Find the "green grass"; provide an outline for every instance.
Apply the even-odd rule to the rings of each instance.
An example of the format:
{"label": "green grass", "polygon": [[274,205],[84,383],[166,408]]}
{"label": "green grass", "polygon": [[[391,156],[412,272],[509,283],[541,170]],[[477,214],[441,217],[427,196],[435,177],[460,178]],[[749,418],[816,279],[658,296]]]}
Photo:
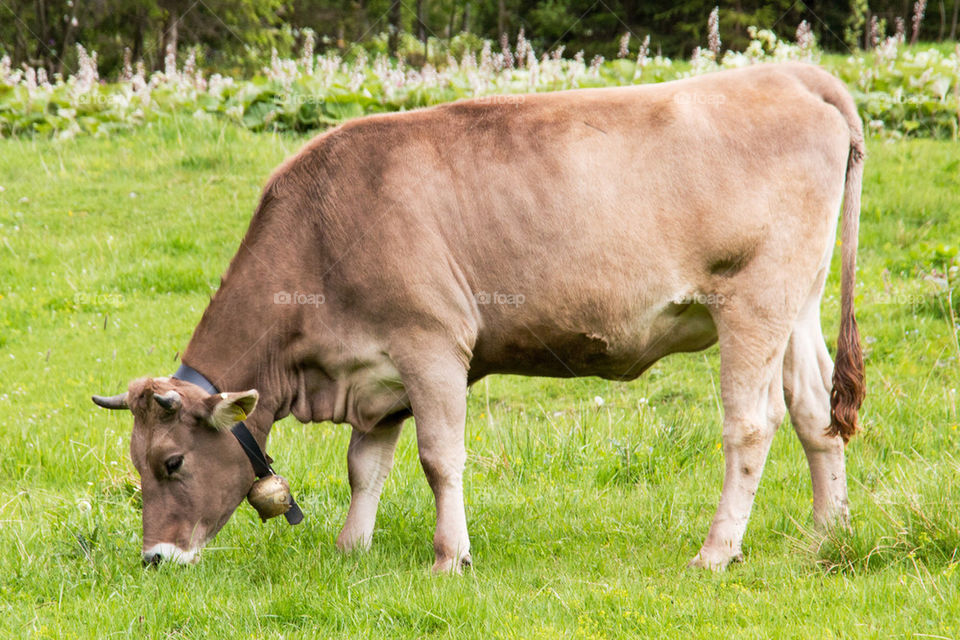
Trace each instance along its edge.
{"label": "green grass", "polygon": [[[811,532],[809,473],[796,437],[786,424],[776,437],[745,542],[746,562],[720,574],[684,570],[706,533],[722,483],[717,350],[668,358],[635,383],[493,377],[473,388],[469,401],[466,495],[476,569],[459,578],[430,576],[433,502],[417,460],[412,422],[404,434],[384,495],[373,552],[343,557],[332,544],[349,505],[345,461],[348,427],[281,422],[275,427],[269,449],[298,495],[308,520],[294,529],[277,520],[264,525],[243,505],[193,568],[142,569],[137,479],[127,455],[131,416],[98,410],[89,400],[90,393],[117,393],[135,376],[169,374],[242,236],[265,177],[302,139],[249,132],[227,124],[183,121],[108,139],[0,141],[0,514],[0,637],[422,637],[819,637],[960,636],[960,469],[958,395],[960,365],[946,297],[923,276],[941,270],[960,237],[960,155],[954,142],[871,143],[863,198],[858,307],[867,353],[869,393],[862,415],[865,430],[847,449],[854,532],[823,540]],[[833,278],[822,311],[828,337],[837,333],[838,286]]]}

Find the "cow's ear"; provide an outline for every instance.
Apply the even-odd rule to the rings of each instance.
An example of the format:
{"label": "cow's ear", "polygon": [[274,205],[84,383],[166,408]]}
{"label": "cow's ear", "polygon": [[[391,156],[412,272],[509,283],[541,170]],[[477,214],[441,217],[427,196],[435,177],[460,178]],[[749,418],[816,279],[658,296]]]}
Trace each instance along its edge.
{"label": "cow's ear", "polygon": [[242,392],[223,393],[210,396],[207,401],[208,413],[207,419],[211,426],[217,429],[228,429],[234,424],[247,418],[256,406],[259,396],[255,389]]}

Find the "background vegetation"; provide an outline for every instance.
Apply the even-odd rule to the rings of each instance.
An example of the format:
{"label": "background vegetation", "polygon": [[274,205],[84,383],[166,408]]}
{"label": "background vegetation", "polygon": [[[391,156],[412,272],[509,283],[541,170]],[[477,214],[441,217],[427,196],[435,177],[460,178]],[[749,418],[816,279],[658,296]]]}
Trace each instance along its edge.
{"label": "background vegetation", "polygon": [[[63,74],[77,71],[76,43],[99,52],[104,74],[113,77],[122,71],[125,48],[134,62],[143,58],[149,70],[163,70],[168,46],[185,53],[194,48],[202,66],[237,75],[242,68],[253,72],[274,47],[284,57],[301,46],[308,34],[317,34],[319,51],[345,53],[353,43],[360,43],[372,53],[403,53],[414,60],[429,37],[440,43],[462,33],[499,42],[525,30],[536,49],[551,50],[564,45],[570,56],[581,48],[589,58],[598,54],[612,59],[622,33],[631,32],[639,41],[649,34],[652,53],[685,59],[707,39],[706,15],[719,3],[719,31],[723,45],[739,50],[747,45],[749,25],[771,28],[780,38],[791,37],[800,22],[806,20],[826,50],[847,52],[858,47],[873,48],[873,30],[890,35],[903,30],[910,42],[956,40],[960,0],[938,0],[930,4],[908,0],[852,0],[833,2],[822,0],[740,0],[718,3],[714,0],[489,0],[6,0],[0,4],[0,54],[9,54],[16,68],[23,63]],[[922,18],[913,25],[918,5],[923,5]],[[413,36],[405,42],[401,37],[404,32]]]}
{"label": "background vegetation", "polygon": [[191,113],[196,119],[225,118],[251,129],[302,130],[323,127],[365,114],[414,108],[469,97],[664,81],[725,68],[782,60],[818,62],[848,82],[867,127],[879,136],[957,138],[960,115],[960,46],[948,44],[906,46],[903,34],[885,37],[872,52],[847,56],[823,55],[806,21],[797,28],[796,42],[779,39],[772,30],[749,27],[750,40],[743,51],[722,50],[715,19],[705,48],[696,47],[689,62],[651,54],[649,36],[636,43],[628,32],[619,41],[617,58],[608,62],[600,55],[587,62],[582,50],[568,59],[561,48],[539,53],[521,32],[515,44],[455,38],[420,68],[411,68],[406,58],[371,57],[360,47],[347,60],[335,53],[316,55],[310,38],[297,58],[281,58],[276,50],[260,73],[248,79],[204,73],[193,53],[179,66],[171,48],[163,70],[148,74],[142,64],[125,66],[120,78],[109,83],[100,80],[97,55],[77,46],[80,63],[77,73],[51,80],[43,68],[13,69],[9,57],[0,58],[0,136],[45,134],[63,138],[83,133],[102,134],[167,120],[175,113]]}

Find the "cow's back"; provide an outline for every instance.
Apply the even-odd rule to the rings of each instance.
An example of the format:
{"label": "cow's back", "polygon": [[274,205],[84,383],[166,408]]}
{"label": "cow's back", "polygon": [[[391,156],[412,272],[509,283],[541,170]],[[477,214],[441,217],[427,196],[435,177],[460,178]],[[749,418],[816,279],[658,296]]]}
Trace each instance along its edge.
{"label": "cow's back", "polygon": [[522,96],[510,101],[468,100],[414,112],[363,118],[321,135],[279,170],[270,183],[286,200],[301,198],[322,231],[312,240],[325,261],[323,288],[352,301],[348,311],[364,322],[445,326],[472,355],[474,374],[503,371],[557,375],[634,375],[669,351],[703,348],[716,338],[709,311],[711,303],[732,298],[750,265],[787,255],[797,269],[809,253],[811,265],[820,260],[835,223],[849,144],[848,128],[839,113],[809,89],[804,74],[838,83],[828,74],[804,65],[765,65],[657,85],[569,91]]}

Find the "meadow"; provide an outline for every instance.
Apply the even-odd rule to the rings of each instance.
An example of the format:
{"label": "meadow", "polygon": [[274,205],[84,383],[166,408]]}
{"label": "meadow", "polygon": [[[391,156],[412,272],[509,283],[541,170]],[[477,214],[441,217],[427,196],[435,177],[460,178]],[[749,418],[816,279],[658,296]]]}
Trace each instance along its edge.
{"label": "meadow", "polygon": [[[960,155],[955,141],[870,139],[860,236],[858,314],[866,351],[868,395],[861,415],[864,429],[847,447],[853,530],[823,536],[812,529],[809,473],[797,438],[786,421],[774,441],[744,545],[746,561],[720,574],[685,569],[708,528],[722,484],[717,350],[668,357],[634,383],[494,376],[475,385],[468,400],[466,496],[475,567],[460,577],[430,575],[434,502],[417,460],[413,424],[408,422],[384,493],[372,552],[342,556],[333,543],[347,510],[346,426],[283,421],[275,425],[268,450],[289,479],[308,519],[296,528],[277,520],[262,525],[250,507],[242,506],[193,567],[141,567],[138,479],[127,456],[131,417],[95,408],[90,393],[117,394],[134,376],[170,374],[242,236],[268,172],[307,139],[303,134],[250,131],[228,122],[174,114],[115,136],[0,140],[0,580],[0,638],[400,637],[530,638],[659,637],[960,637],[960,448],[957,242],[960,238]],[[839,315],[838,252],[821,315],[832,348]]]}

